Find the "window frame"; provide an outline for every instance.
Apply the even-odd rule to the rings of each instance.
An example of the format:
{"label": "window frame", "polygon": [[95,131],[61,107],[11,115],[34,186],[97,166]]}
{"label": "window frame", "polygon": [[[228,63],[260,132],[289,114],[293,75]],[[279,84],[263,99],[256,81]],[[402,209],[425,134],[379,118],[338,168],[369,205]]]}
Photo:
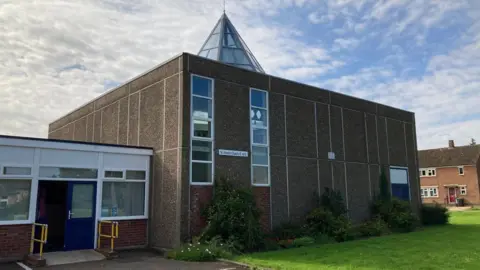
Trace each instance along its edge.
{"label": "window frame", "polygon": [[[13,225],[28,224],[32,224],[32,223],[35,218],[36,208],[32,213],[32,200],[36,200],[36,196],[33,196],[34,190],[35,189],[36,191],[37,187],[34,185],[35,179],[32,177],[9,177],[9,175],[2,175],[4,174],[0,175],[0,181],[4,180],[23,181],[28,181],[30,184],[30,190],[29,199],[28,210],[27,219],[17,220],[0,220],[0,226],[3,225]],[[2,169],[1,173],[3,173],[3,166]],[[8,196],[7,199],[8,201]],[[36,201],[35,204],[36,206]]]}
{"label": "window frame", "polygon": [[467,186],[465,185],[461,186],[459,186],[459,195],[465,196],[465,194],[466,196],[468,192],[467,191]]}
{"label": "window frame", "polygon": [[[420,167],[419,172],[420,177],[435,177],[437,176],[436,172],[436,168],[421,168]],[[432,175],[429,175],[429,171],[433,172],[432,173]],[[425,174],[422,173],[425,172]]]}
{"label": "window frame", "polygon": [[[438,186],[421,186],[421,198],[438,198],[439,196],[439,191]],[[435,196],[431,196],[430,194],[430,190],[436,190],[436,192],[433,192],[437,195]],[[424,189],[427,193],[426,192],[427,196],[424,196]]]}
{"label": "window frame", "polygon": [[[14,179],[21,178],[26,178],[24,177],[32,178],[33,176],[33,166],[30,164],[24,164],[26,165],[20,164],[7,164],[5,163],[0,166],[0,177],[11,178],[16,178]],[[19,168],[29,168],[30,170],[30,174],[23,175],[17,175],[5,174],[4,172],[5,168],[10,168],[8,167]]]}
{"label": "window frame", "polygon": [[[41,180],[48,180],[57,181],[61,180],[72,181],[97,181],[95,180],[100,179],[104,176],[102,175],[101,174],[102,170],[97,167],[88,168],[77,166],[70,166],[51,164],[39,164],[37,170],[38,168],[38,179]],[[46,167],[47,168],[56,168],[77,169],[81,169],[96,170],[97,172],[97,177],[93,178],[83,178],[63,177],[43,177],[41,174],[41,169]]]}
{"label": "window frame", "polygon": [[[215,79],[195,74],[190,74],[190,119],[191,117],[190,126],[190,136],[189,171],[189,185],[210,186],[214,185],[215,179],[214,180],[215,149],[214,139],[215,137],[215,125],[214,121],[215,117],[215,106],[214,102],[215,86]],[[211,142],[211,154],[212,156],[210,161],[202,160],[193,160],[193,141]],[[194,112],[193,103],[194,97],[207,99],[211,101],[211,108],[212,112],[211,117],[204,118],[198,117],[194,117],[193,112]],[[193,175],[192,171],[194,162],[195,163],[209,164],[211,169],[211,182],[193,182]],[[195,77],[210,80],[211,82],[211,97],[193,94],[193,78]],[[206,121],[210,122],[211,132],[210,137],[201,137],[195,136],[194,129],[194,120]]]}
{"label": "window frame", "polygon": [[[120,220],[130,220],[147,219],[148,217],[148,202],[149,190],[146,190],[149,188],[148,181],[146,180],[124,180],[104,179],[106,180],[101,179],[103,180],[97,183],[102,186],[101,187],[102,192],[100,195],[100,211],[99,220],[103,220],[107,221],[111,220],[115,221]],[[118,216],[110,216],[106,217],[102,216],[103,204],[103,193],[104,183],[127,183],[125,182],[138,183],[144,183],[144,201],[143,199],[144,205],[144,211],[143,215]]]}
{"label": "window frame", "polygon": [[[250,177],[252,186],[265,187],[270,187],[271,185],[270,147],[270,135],[269,130],[270,130],[269,107],[269,93],[268,91],[255,88],[249,88],[249,112],[248,117],[250,129],[250,162],[251,166],[250,170],[251,172]],[[258,109],[266,111],[266,126],[259,127],[253,126],[252,121],[251,113],[252,109]],[[266,148],[267,158],[267,164],[255,164],[253,161],[253,148],[255,147]],[[267,167],[267,184],[259,183],[254,183],[254,167]],[[252,105],[252,91],[256,91],[265,93],[265,107],[261,107]],[[266,130],[266,143],[254,143],[253,129],[261,129]]]}
{"label": "window frame", "polygon": [[409,169],[408,167],[398,166],[390,166],[389,169],[389,174],[390,190],[390,194],[393,194],[393,191],[391,179],[391,173],[392,169],[395,170],[402,170],[406,171],[406,176],[408,191],[409,196],[408,201],[411,202],[412,200],[411,188],[410,181]]}
{"label": "window frame", "polygon": [[[458,166],[457,168],[458,174],[464,176],[462,175],[466,175],[465,174],[464,166]],[[460,171],[461,169],[461,173]]]}

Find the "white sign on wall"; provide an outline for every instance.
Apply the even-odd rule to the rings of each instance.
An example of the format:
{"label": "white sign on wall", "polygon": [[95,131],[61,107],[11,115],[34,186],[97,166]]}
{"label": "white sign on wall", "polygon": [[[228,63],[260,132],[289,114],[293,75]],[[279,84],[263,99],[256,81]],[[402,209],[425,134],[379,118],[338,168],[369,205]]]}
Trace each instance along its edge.
{"label": "white sign on wall", "polygon": [[335,153],[333,152],[328,152],[328,159],[333,160],[335,160]]}
{"label": "white sign on wall", "polygon": [[239,151],[233,150],[219,149],[219,155],[224,156],[244,157],[248,157],[248,152],[246,151]]}

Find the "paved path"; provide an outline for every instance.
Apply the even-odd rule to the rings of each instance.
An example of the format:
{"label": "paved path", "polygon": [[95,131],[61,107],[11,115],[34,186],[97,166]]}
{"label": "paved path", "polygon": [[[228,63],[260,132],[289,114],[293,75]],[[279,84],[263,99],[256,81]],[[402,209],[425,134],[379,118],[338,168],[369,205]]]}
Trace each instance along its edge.
{"label": "paved path", "polygon": [[64,265],[51,266],[41,269],[52,270],[78,270],[82,269],[95,270],[99,269],[104,270],[111,270],[118,269],[125,270],[129,269],[136,270],[235,270],[246,269],[236,265],[220,262],[208,262],[204,263],[190,262],[184,262],[165,259],[157,254],[145,251],[133,251],[131,252],[121,252],[119,258],[112,260],[107,260],[90,262]]}

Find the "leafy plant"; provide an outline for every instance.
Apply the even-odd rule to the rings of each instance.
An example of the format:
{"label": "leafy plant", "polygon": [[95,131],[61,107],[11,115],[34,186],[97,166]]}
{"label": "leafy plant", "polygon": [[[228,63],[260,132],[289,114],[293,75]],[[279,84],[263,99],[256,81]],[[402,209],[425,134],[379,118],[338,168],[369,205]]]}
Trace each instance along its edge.
{"label": "leafy plant", "polygon": [[170,251],[167,253],[167,257],[171,259],[186,261],[213,261],[219,258],[230,258],[233,256],[231,251],[229,250],[227,246],[217,240],[214,241],[201,243],[201,242],[185,244],[180,247]]}
{"label": "leafy plant", "polygon": [[443,225],[448,224],[449,220],[449,216],[448,209],[438,204],[433,205],[435,206],[423,205],[421,211],[421,216],[422,224],[427,226],[434,225]]}
{"label": "leafy plant", "polygon": [[277,227],[272,230],[271,237],[279,240],[286,239],[291,239],[301,237],[306,235],[307,233],[305,227],[291,223],[286,223]]}
{"label": "leafy plant", "polygon": [[314,209],[307,217],[306,220],[306,227],[308,228],[311,235],[317,234],[319,233],[327,235],[334,238],[338,242],[345,241],[349,239],[349,232],[351,225],[348,219],[344,215],[336,216],[329,210],[322,207]]}
{"label": "leafy plant", "polygon": [[239,250],[257,250],[262,246],[264,237],[259,219],[260,213],[251,190],[235,188],[230,181],[222,178],[216,180],[214,196],[209,206],[206,208],[205,213],[207,220],[207,225],[200,237],[203,241],[208,241],[215,237],[219,237],[224,241],[228,240],[235,243]]}
{"label": "leafy plant", "polygon": [[358,225],[356,228],[360,237],[369,237],[385,235],[390,233],[390,230],[388,224],[383,220],[379,217],[374,217],[374,218]]}
{"label": "leafy plant", "polygon": [[373,216],[377,216],[387,223],[392,230],[402,232],[407,232],[412,231],[418,226],[419,222],[417,216],[413,214],[410,204],[408,202],[394,198],[389,199],[391,200],[386,200],[378,199],[373,202],[372,207],[372,212]]}
{"label": "leafy plant", "polygon": [[327,187],[324,191],[323,193],[320,197],[320,206],[330,211],[335,216],[345,215],[347,213],[347,209],[342,194],[338,190],[334,190]]}
{"label": "leafy plant", "polygon": [[382,167],[380,178],[380,190],[379,199],[385,201],[389,201],[391,198],[390,188],[390,184],[385,173],[384,169]]}

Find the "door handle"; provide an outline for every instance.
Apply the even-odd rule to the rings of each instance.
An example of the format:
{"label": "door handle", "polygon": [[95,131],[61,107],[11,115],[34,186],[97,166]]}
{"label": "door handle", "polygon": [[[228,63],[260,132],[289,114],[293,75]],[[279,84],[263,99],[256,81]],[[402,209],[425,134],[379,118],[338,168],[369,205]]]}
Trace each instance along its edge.
{"label": "door handle", "polygon": [[72,213],[70,209],[68,212],[68,219],[71,219],[72,214],[74,214],[73,211]]}

